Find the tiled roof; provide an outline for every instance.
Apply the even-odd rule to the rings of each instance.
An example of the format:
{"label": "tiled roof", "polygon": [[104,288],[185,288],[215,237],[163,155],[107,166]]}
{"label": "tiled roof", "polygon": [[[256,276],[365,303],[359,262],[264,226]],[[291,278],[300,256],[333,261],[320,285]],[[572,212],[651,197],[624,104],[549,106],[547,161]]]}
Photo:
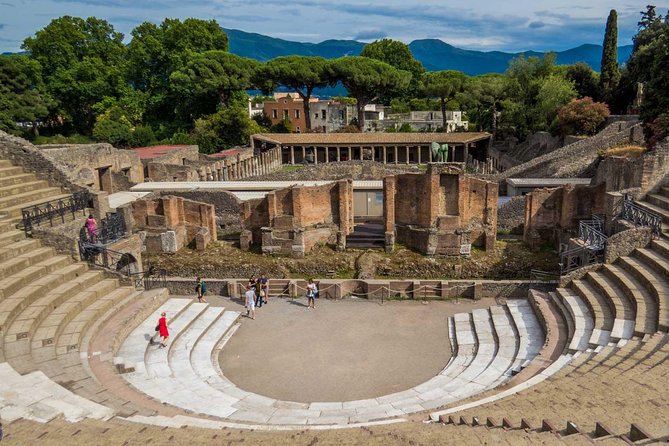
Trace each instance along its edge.
{"label": "tiled roof", "polygon": [[132,149],[140,156],[140,159],[150,159],[158,157],[164,155],[169,152],[182,149],[191,146],[189,145],[158,145],[154,146],[142,147]]}
{"label": "tiled roof", "polygon": [[251,138],[276,144],[287,145],[361,145],[390,145],[397,144],[401,145],[422,144],[428,144],[433,142],[453,144],[462,144],[475,142],[487,139],[492,135],[485,132],[435,133],[398,133],[367,132],[363,133],[293,133],[289,134],[277,133],[269,133],[255,134]]}

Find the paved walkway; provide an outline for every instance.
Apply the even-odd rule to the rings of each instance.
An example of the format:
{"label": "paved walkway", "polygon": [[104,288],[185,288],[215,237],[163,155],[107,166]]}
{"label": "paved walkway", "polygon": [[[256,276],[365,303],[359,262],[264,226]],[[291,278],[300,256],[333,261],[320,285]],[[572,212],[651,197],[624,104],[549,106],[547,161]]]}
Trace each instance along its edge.
{"label": "paved walkway", "polygon": [[436,375],[446,366],[451,355],[448,337],[448,316],[460,310],[464,306],[435,301],[423,306],[420,302],[389,302],[382,306],[375,302],[353,299],[335,302],[319,299],[316,310],[306,308],[306,299],[277,299],[257,310],[256,321],[244,318],[241,326],[222,351],[220,364],[225,376],[242,389],[277,399],[302,402],[323,401],[344,401],[377,397],[407,389],[424,382]]}

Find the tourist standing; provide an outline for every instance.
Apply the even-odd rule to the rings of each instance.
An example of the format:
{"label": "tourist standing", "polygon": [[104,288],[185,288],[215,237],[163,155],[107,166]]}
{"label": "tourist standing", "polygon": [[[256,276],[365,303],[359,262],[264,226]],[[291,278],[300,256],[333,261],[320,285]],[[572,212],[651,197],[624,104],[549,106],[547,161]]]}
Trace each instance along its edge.
{"label": "tourist standing", "polygon": [[86,220],[85,224],[88,235],[89,240],[90,242],[94,242],[97,235],[97,223],[95,219],[91,213]]}
{"label": "tourist standing", "polygon": [[264,304],[266,304],[268,300],[269,296],[269,280],[266,275],[266,274],[263,273],[260,278],[260,283],[261,287],[260,291],[260,295],[264,302]]}
{"label": "tourist standing", "polygon": [[196,281],[196,285],[195,289],[197,294],[198,302],[203,303],[207,303],[207,302],[204,296],[205,296],[206,290],[206,283],[198,276],[197,275]]}
{"label": "tourist standing", "polygon": [[316,285],[311,277],[308,281],[307,290],[307,294],[308,304],[307,308],[314,308],[315,310],[315,299],[318,298],[318,290]]}
{"label": "tourist standing", "polygon": [[156,329],[159,333],[159,335],[162,339],[161,343],[159,348],[165,348],[167,344],[169,337],[169,333],[167,323],[166,313],[162,312],[157,325]]}
{"label": "tourist standing", "polygon": [[255,293],[255,288],[251,287],[252,286],[247,286],[247,290],[245,294],[246,305],[247,311],[247,317],[250,317],[255,320],[255,302],[256,298]]}

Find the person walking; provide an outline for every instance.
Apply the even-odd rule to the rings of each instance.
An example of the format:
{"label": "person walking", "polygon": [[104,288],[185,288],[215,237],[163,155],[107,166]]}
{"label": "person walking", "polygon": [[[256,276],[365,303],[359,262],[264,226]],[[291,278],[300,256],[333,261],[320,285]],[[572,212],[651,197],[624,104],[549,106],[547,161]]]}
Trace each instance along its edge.
{"label": "person walking", "polygon": [[315,299],[318,298],[318,290],[316,285],[311,277],[308,281],[307,290],[307,294],[308,304],[307,308],[311,308],[315,309]]}
{"label": "person walking", "polygon": [[207,302],[204,296],[205,296],[206,290],[206,283],[198,276],[197,275],[196,281],[196,285],[195,290],[197,294],[197,296],[198,302],[203,303],[207,303]]}
{"label": "person walking", "polygon": [[85,224],[88,235],[89,240],[90,242],[94,242],[97,236],[97,223],[95,219],[91,213],[86,220]]}
{"label": "person walking", "polygon": [[247,317],[250,317],[255,320],[255,303],[256,299],[255,292],[255,288],[251,287],[252,286],[247,286],[247,290],[245,294],[246,305],[247,311]]}
{"label": "person walking", "polygon": [[260,278],[259,280],[260,284],[260,295],[264,302],[262,303],[266,304],[268,303],[269,293],[269,280],[266,275],[266,274],[263,273]]}
{"label": "person walking", "polygon": [[166,312],[162,312],[160,317],[158,321],[158,325],[156,327],[156,331],[158,331],[159,335],[162,339],[161,343],[159,348],[164,348],[167,346],[167,342],[169,338],[169,332],[167,324]]}

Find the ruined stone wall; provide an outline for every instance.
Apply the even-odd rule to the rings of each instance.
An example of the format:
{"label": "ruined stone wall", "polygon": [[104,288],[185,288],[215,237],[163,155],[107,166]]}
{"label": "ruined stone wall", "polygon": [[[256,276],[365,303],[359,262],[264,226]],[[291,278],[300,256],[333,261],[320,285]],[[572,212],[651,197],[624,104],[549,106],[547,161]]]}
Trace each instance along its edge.
{"label": "ruined stone wall", "polygon": [[164,154],[151,159],[150,161],[156,163],[174,165],[183,165],[189,162],[198,162],[200,158],[199,149],[197,145],[189,145],[176,149],[170,150]]}
{"label": "ruined stone wall", "polygon": [[134,231],[142,232],[147,251],[151,253],[164,252],[175,252],[187,245],[192,245],[199,250],[204,250],[209,242],[216,237],[216,223],[215,210],[213,205],[173,196],[166,196],[158,198],[138,200],[126,206],[131,216],[131,226]]}
{"label": "ruined stone wall", "polygon": [[70,173],[62,166],[57,164],[43,153],[40,149],[24,139],[10,135],[0,130],[0,158],[6,159],[12,162],[13,165],[23,167],[28,171],[33,173],[41,180],[48,181],[51,186],[59,186],[69,192],[73,192],[85,189],[85,187],[74,182],[70,177]]}
{"label": "ruined stone wall", "polygon": [[566,185],[560,188],[544,189],[538,189],[525,196],[524,241],[533,249],[538,249],[545,241],[557,245],[577,233],[580,220],[590,219],[597,214],[606,215],[605,185],[594,186],[574,185]]}
{"label": "ruined stone wall", "polygon": [[[427,173],[422,175],[407,174],[395,176],[394,183],[386,179],[385,199],[394,202],[394,222],[390,217],[387,208],[385,214],[385,229],[388,233],[394,225],[398,241],[419,251],[428,254],[460,255],[462,245],[471,244],[489,249],[493,249],[496,238],[498,188],[497,184],[464,175],[464,166],[456,163],[430,164]],[[386,240],[389,244],[391,239],[387,234]]]}
{"label": "ruined stone wall", "polygon": [[242,203],[233,195],[227,191],[213,190],[203,190],[199,189],[194,192],[161,192],[160,196],[178,196],[192,201],[196,201],[213,205],[216,213],[216,222],[218,226],[218,235],[223,235],[235,233],[239,233],[242,229],[242,225],[240,217],[242,209]]}
{"label": "ruined stone wall", "polygon": [[233,181],[258,176],[263,176],[281,168],[282,164],[280,147],[249,157],[245,152],[234,157],[219,159],[212,157],[204,157],[197,161],[191,161],[187,160],[185,166],[182,159],[179,163],[177,159],[169,159],[164,163],[161,158],[155,158],[147,161],[148,177],[153,181]]}
{"label": "ruined stone wall", "polygon": [[643,248],[650,244],[652,237],[652,232],[650,227],[635,227],[616,233],[607,239],[604,255],[604,263],[612,263],[620,257],[629,256],[636,248]]}
{"label": "ruined stone wall", "polygon": [[[138,155],[130,150],[121,150],[102,142],[101,144],[90,144],[44,145],[38,147],[45,156],[67,173],[71,181],[82,186],[91,188],[97,191],[104,190],[111,193],[123,190],[129,184],[136,184],[144,181],[143,166]],[[101,184],[101,180],[97,169],[103,169],[108,167],[111,177],[106,184]],[[126,181],[113,182],[113,174],[125,176]]]}
{"label": "ruined stone wall", "polygon": [[606,191],[616,191],[634,188],[638,188],[639,194],[643,195],[647,193],[656,191],[659,187],[669,184],[669,137],[653,149],[637,158],[615,157],[607,157],[600,162],[595,178],[595,184],[606,184]]}
{"label": "ruined stone wall", "polygon": [[265,198],[243,202],[241,217],[243,229],[239,242],[243,249],[248,249],[250,243],[260,243],[264,253],[301,256],[317,245],[323,243],[335,243],[353,230],[352,193],[352,181],[340,181],[321,186],[309,187],[300,186],[269,192]]}

